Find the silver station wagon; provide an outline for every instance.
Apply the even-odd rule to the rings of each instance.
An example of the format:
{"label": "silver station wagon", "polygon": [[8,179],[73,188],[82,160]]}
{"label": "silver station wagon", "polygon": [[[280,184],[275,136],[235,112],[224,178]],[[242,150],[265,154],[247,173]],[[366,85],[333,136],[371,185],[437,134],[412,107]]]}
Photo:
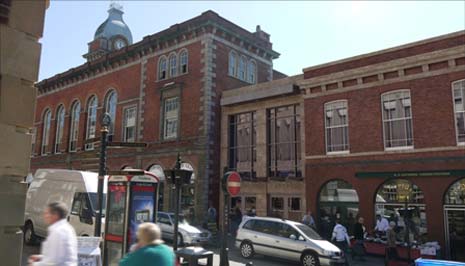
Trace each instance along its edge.
{"label": "silver station wagon", "polygon": [[251,217],[244,220],[239,226],[235,244],[244,258],[250,258],[255,254],[267,255],[295,261],[300,261],[303,266],[345,265],[345,257],[339,248],[327,241],[322,239],[314,230],[306,225],[296,222],[284,219],[263,217]]}

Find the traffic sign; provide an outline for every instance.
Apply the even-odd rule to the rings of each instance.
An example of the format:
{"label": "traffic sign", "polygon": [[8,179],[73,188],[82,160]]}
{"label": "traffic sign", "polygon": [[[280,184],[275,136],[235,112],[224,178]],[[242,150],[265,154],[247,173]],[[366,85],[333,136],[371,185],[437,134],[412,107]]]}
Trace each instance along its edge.
{"label": "traffic sign", "polygon": [[241,179],[240,175],[236,172],[229,172],[225,174],[227,175],[226,179],[226,183],[227,191],[231,196],[235,196],[239,194],[241,185]]}

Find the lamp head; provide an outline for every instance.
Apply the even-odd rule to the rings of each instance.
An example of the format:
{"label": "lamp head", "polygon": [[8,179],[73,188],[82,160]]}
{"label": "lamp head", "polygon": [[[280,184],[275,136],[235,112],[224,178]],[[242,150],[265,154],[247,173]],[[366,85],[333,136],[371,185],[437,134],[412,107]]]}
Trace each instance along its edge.
{"label": "lamp head", "polygon": [[110,114],[106,112],[102,115],[101,124],[102,122],[102,126],[107,127],[111,124],[111,116],[109,115]]}

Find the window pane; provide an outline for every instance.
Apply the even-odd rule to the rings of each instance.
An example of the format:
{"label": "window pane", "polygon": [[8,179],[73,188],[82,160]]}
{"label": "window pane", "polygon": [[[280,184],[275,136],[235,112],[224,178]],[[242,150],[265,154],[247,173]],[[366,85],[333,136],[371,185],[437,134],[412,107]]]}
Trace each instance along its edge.
{"label": "window pane", "polygon": [[411,105],[410,91],[398,91],[382,95],[383,109],[384,132],[385,142],[385,147],[392,147],[413,146],[413,139]]}
{"label": "window pane", "polygon": [[339,101],[331,103],[325,105],[326,129],[326,138],[327,152],[340,151],[344,151],[349,149],[348,130],[348,124],[347,101]]}
{"label": "window pane", "polygon": [[235,76],[236,72],[236,63],[237,57],[235,53],[234,52],[230,52],[229,57],[229,65],[228,72],[230,76]]}
{"label": "window pane", "polygon": [[177,61],[176,55],[171,55],[169,59],[170,73],[170,77],[173,77],[177,75],[177,64],[176,59]]}
{"label": "window pane", "polygon": [[178,97],[175,97],[171,98],[165,99],[164,104],[164,138],[175,138],[177,137],[178,127],[178,118],[179,114],[178,110],[179,106],[179,99]]}
{"label": "window pane", "polygon": [[229,167],[231,170],[235,170],[240,173],[241,177],[248,180],[255,178],[254,162],[256,161],[256,136],[255,113],[247,113],[230,116],[229,121]]}
{"label": "window pane", "polygon": [[159,66],[159,79],[165,79],[166,77],[166,69],[167,67],[166,60],[167,59],[164,58],[160,59]]}

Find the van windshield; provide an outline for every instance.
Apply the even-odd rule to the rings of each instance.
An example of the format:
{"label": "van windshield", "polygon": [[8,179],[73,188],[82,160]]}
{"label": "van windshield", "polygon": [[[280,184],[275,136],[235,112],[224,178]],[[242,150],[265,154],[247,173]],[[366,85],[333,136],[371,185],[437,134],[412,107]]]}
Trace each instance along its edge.
{"label": "van windshield", "polygon": [[300,224],[296,224],[296,227],[303,233],[308,237],[311,239],[320,240],[322,240],[322,237],[316,232],[313,229],[306,225]]}
{"label": "van windshield", "polygon": [[[92,207],[93,212],[94,216],[97,212],[98,210],[98,194],[94,192],[90,192],[88,193]],[[102,215],[102,217],[104,217],[106,208],[106,195],[104,192],[103,197]]]}

